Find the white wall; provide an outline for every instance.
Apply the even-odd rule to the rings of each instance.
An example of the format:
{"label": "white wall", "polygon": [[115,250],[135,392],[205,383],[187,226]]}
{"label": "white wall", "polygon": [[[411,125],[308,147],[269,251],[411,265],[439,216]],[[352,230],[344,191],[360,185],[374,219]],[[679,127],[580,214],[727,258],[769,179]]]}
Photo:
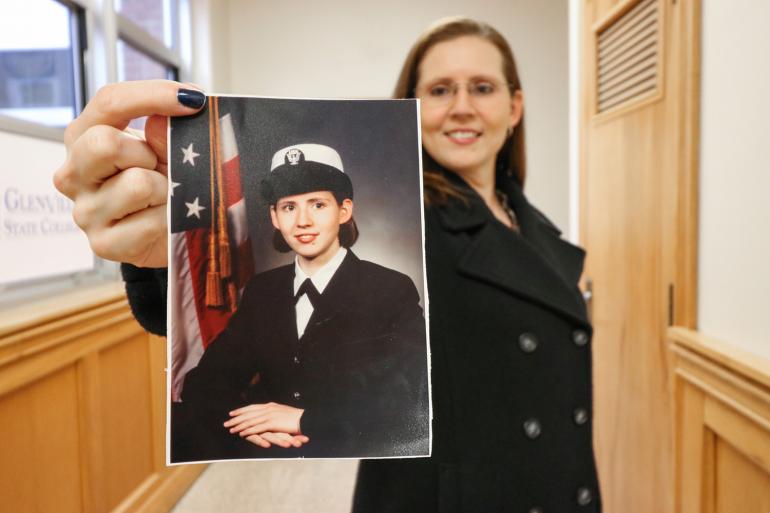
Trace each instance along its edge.
{"label": "white wall", "polygon": [[197,84],[209,92],[225,92],[229,90],[230,74],[228,58],[221,58],[229,55],[229,32],[227,0],[190,0],[191,29],[192,37],[192,57],[190,65],[191,81]]}
{"label": "white wall", "polygon": [[389,97],[408,49],[428,24],[440,17],[463,14],[489,22],[504,34],[511,44],[516,55],[524,88],[529,172],[526,190],[531,200],[566,232],[568,225],[568,0],[517,0],[477,3],[466,0],[398,0],[376,3],[353,0],[329,0],[324,2],[247,0],[228,0],[215,3],[218,9],[227,11],[228,16],[213,21],[215,84],[219,93],[284,96],[337,97]]}
{"label": "white wall", "polygon": [[766,57],[770,49],[770,31],[766,28],[770,15],[770,3],[742,0],[734,2],[703,2],[700,180],[700,224],[698,317],[700,331],[739,346],[770,359],[770,338],[768,324],[770,313],[770,129],[770,68]]}

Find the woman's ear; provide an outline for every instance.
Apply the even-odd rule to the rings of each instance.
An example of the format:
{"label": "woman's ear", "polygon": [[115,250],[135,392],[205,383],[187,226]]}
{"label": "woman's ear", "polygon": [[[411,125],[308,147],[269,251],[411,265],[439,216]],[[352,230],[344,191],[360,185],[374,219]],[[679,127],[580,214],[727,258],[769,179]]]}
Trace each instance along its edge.
{"label": "woman's ear", "polygon": [[352,218],[353,214],[353,210],[354,206],[352,200],[348,199],[344,199],[340,205],[339,218],[339,224],[344,224],[348,222]]}
{"label": "woman's ear", "polygon": [[277,219],[277,215],[275,209],[275,205],[271,205],[270,208],[270,213],[271,221],[273,225],[276,230],[280,230]]}
{"label": "woman's ear", "polygon": [[520,122],[523,115],[523,94],[521,90],[516,90],[511,97],[511,110],[510,127],[513,128],[517,126]]}

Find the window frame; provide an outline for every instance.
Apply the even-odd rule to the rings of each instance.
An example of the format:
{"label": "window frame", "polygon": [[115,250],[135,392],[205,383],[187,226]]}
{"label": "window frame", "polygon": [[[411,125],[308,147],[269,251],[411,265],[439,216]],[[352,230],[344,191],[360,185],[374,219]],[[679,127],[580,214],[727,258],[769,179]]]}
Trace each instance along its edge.
{"label": "window frame", "polygon": [[[85,104],[86,90],[84,77],[86,65],[84,57],[87,49],[85,26],[86,22],[85,9],[78,0],[50,0],[57,2],[70,10],[70,32],[72,36],[72,48],[73,60],[76,68],[73,73],[74,81],[75,101],[74,109],[77,115],[82,109]],[[63,141],[64,128],[50,126],[11,116],[0,114],[0,131],[7,132],[54,141]]]}
{"label": "window frame", "polygon": [[[117,81],[117,43],[119,39],[171,69],[178,80],[187,81],[191,75],[192,65],[190,55],[191,41],[185,41],[183,35],[192,40],[192,34],[185,31],[183,25],[189,25],[191,12],[188,0],[174,0],[170,10],[172,18],[172,49],[166,46],[131,20],[117,12],[114,0],[51,0],[58,2],[71,10],[72,49],[77,67],[75,71],[76,115],[80,114],[86,104],[103,85]],[[21,280],[0,285],[0,310],[17,304],[64,292],[72,288],[103,283],[120,279],[119,264],[94,256],[94,266],[89,270]],[[49,141],[64,142],[64,129],[45,125],[0,114],[0,131]]]}

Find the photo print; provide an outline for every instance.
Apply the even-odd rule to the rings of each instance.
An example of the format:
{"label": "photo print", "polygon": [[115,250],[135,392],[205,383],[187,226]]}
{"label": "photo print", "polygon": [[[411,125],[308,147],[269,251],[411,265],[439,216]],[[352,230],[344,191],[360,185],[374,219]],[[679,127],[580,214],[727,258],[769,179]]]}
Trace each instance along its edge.
{"label": "photo print", "polygon": [[205,108],[193,117],[171,118],[169,130],[169,397],[168,460],[169,464],[232,459],[422,457],[430,455],[431,421],[422,210],[419,110],[417,100],[319,100],[210,96]]}

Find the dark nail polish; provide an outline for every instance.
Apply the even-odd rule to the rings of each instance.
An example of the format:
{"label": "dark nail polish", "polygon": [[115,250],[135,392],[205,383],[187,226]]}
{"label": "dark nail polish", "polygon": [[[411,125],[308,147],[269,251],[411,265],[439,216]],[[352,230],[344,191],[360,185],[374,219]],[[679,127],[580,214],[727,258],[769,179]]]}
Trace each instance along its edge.
{"label": "dark nail polish", "polygon": [[183,105],[195,109],[199,109],[203,107],[206,101],[206,97],[205,94],[199,91],[191,89],[179,89],[177,95],[178,102]]}

